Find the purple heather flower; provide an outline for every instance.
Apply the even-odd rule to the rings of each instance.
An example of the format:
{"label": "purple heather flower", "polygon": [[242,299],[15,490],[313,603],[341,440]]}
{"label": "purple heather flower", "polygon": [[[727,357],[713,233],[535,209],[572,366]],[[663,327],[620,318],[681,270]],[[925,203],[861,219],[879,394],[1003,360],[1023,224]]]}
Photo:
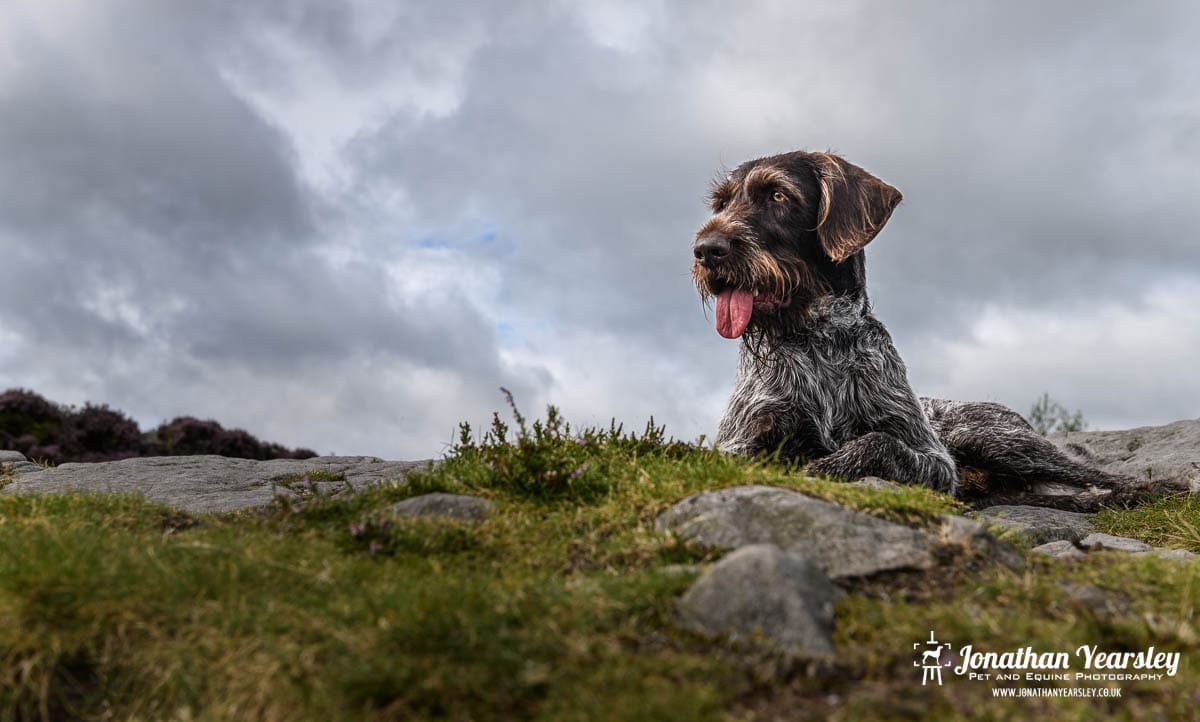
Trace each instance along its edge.
{"label": "purple heather flower", "polygon": [[590,462],[586,462],[571,472],[570,477],[572,479],[576,479],[586,471],[590,467]]}

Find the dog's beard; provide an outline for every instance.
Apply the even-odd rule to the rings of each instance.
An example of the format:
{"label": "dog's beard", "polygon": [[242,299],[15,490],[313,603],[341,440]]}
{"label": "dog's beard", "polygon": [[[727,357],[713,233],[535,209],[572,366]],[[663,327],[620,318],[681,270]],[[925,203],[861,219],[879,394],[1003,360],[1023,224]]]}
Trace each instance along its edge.
{"label": "dog's beard", "polygon": [[806,311],[813,301],[831,291],[802,259],[782,259],[760,252],[750,255],[745,262],[728,264],[719,271],[713,271],[698,263],[693,265],[693,279],[704,303],[716,302],[716,329],[724,338],[741,338],[750,345],[759,347],[792,333],[803,325]]}

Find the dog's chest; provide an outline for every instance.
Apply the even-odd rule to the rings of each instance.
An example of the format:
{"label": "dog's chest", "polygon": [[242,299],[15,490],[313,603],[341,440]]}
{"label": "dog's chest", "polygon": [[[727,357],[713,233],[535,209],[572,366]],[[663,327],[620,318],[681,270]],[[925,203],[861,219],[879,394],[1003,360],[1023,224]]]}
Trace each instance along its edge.
{"label": "dog's chest", "polygon": [[862,389],[877,372],[877,362],[869,351],[838,337],[819,336],[779,345],[772,363],[743,365],[741,384],[748,394],[787,412],[780,419],[785,419],[791,433],[814,437],[831,450],[865,432],[869,428],[868,410],[863,406]]}

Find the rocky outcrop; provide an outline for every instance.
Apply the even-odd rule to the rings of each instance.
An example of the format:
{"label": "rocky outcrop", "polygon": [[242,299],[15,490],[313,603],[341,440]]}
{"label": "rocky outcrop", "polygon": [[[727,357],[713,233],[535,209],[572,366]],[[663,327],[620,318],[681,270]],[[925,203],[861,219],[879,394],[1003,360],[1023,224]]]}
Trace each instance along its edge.
{"label": "rocky outcrop", "polygon": [[[696,494],[681,501],[659,515],[656,526],[692,544],[708,549],[733,550],[699,578],[678,603],[681,626],[712,636],[727,635],[736,639],[763,639],[792,656],[804,658],[826,657],[832,655],[833,602],[839,592],[833,582],[898,570],[924,570],[964,554],[1016,569],[1025,568],[1024,556],[992,535],[980,521],[947,514],[928,530],[914,528],[855,511],[790,489],[762,486],[741,486]],[[893,488],[887,483],[868,482],[862,486],[883,490]]]}
{"label": "rocky outcrop", "polygon": [[1016,505],[997,505],[978,511],[979,520],[1000,532],[1001,537],[1033,546],[1063,540],[1075,543],[1094,530],[1086,514],[1034,506]]}
{"label": "rocky outcrop", "polygon": [[1075,459],[1113,474],[1121,474],[1141,479],[1174,480],[1189,483],[1194,490],[1200,490],[1200,419],[1177,421],[1166,425],[1114,431],[1062,432],[1050,435],[1049,439]]}
{"label": "rocky outcrop", "polygon": [[18,474],[24,474],[39,471],[44,468],[29,461],[20,452],[5,450],[0,450],[0,478],[4,478]]}
{"label": "rocky outcrop", "polygon": [[[303,460],[285,459],[262,461],[214,456],[144,457],[112,462],[64,464],[50,468],[37,467],[14,452],[3,452],[9,455],[0,459],[0,463],[11,470],[12,481],[0,488],[0,493],[51,493],[71,490],[96,493],[132,493],[192,513],[227,512],[269,504],[277,496],[293,497],[304,491],[328,493],[350,486],[357,488],[380,482],[401,479],[409,472],[427,465],[429,461],[385,461],[371,457],[317,457]],[[299,481],[305,489],[294,489]],[[304,474],[313,475],[303,481]]]}

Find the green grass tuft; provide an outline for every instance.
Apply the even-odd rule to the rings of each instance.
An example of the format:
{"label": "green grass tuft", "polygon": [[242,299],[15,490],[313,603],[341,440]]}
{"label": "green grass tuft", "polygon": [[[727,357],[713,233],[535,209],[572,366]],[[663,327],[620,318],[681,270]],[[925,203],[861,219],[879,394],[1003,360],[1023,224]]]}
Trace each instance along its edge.
{"label": "green grass tuft", "polygon": [[1200,554],[1200,495],[1189,494],[1161,499],[1153,503],[1129,509],[1106,510],[1093,517],[1093,524],[1101,531],[1115,535],[1137,538],[1153,545],[1187,549]]}

